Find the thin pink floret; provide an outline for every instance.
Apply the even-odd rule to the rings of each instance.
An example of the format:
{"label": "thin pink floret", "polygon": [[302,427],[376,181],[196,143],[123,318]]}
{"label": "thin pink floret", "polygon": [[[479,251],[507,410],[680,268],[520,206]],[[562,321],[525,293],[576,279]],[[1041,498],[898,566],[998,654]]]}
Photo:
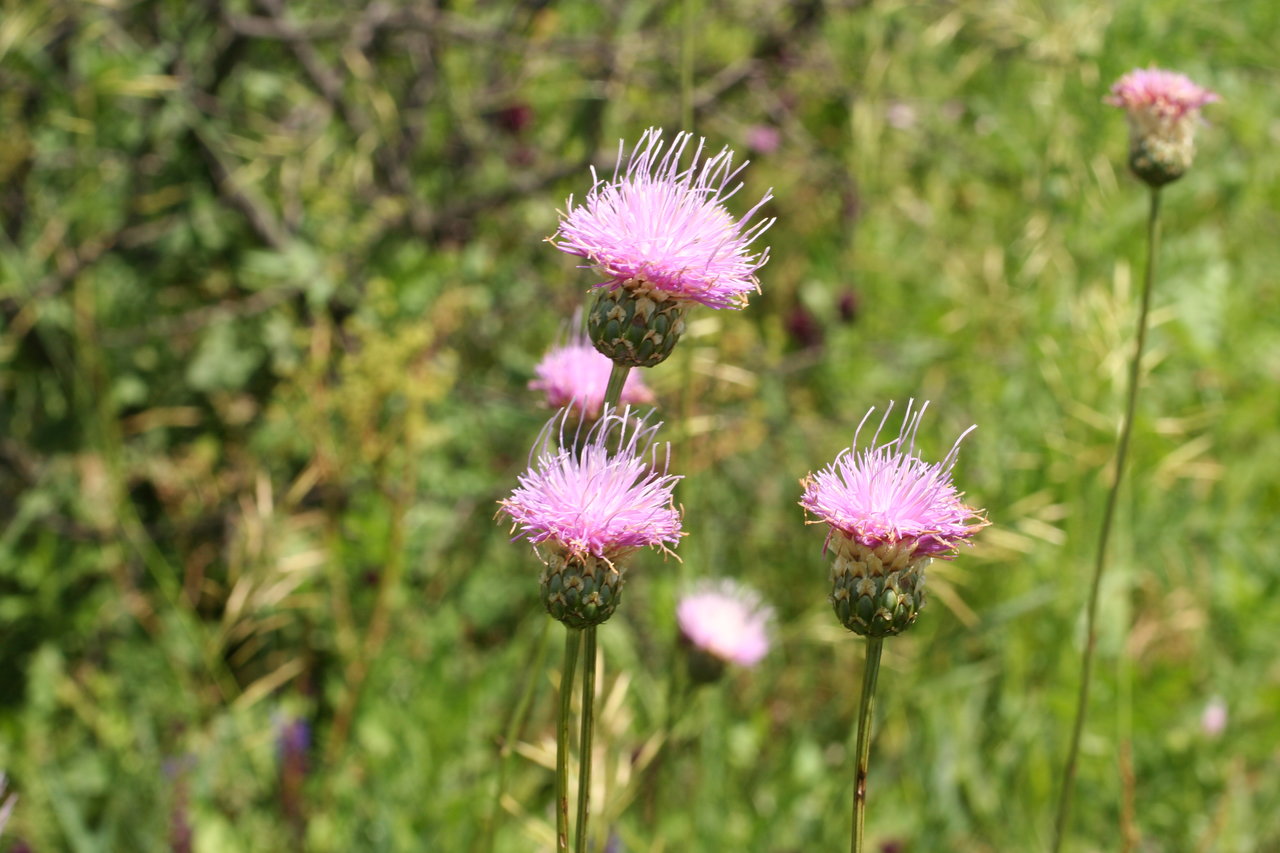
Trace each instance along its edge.
{"label": "thin pink floret", "polygon": [[764,604],[755,592],[729,579],[703,582],[681,598],[677,607],[677,619],[680,631],[695,646],[725,661],[744,666],[753,666],[763,658],[769,649],[773,610]]}
{"label": "thin pink floret", "polygon": [[680,514],[673,502],[673,487],[681,477],[667,473],[668,444],[661,459],[652,440],[660,424],[647,425],[644,419],[633,419],[629,406],[619,411],[609,407],[586,435],[580,452],[574,453],[575,437],[564,434],[569,412],[564,409],[548,422],[535,448],[537,454],[510,497],[500,504],[518,530],[517,536],[537,545],[550,542],[574,557],[590,555],[612,561],[642,547],[675,545],[683,535]]}
{"label": "thin pink floret", "polygon": [[624,286],[657,291],[664,297],[692,301],[714,308],[743,308],[750,293],[760,288],[755,273],[768,259],[768,249],[753,253],[751,244],[774,223],[771,218],[748,224],[772,195],[770,191],[740,219],[735,219],[724,205],[743,185],[731,183],[747,164],[733,167],[734,152],[727,147],[703,160],[705,140],[700,139],[687,169],[680,166],[693,135],[681,131],[667,148],[659,128],[648,129],[625,162],[622,145],[612,180],[601,180],[592,169],[594,185],[580,206],[569,199],[558,230],[550,240],[562,252],[587,258],[609,278],[595,286],[615,288]]}
{"label": "thin pink floret", "polygon": [[946,558],[987,523],[965,504],[952,481],[952,472],[961,440],[976,427],[970,427],[958,439],[940,463],[925,463],[915,452],[915,435],[928,403],[913,412],[910,402],[898,437],[878,445],[879,428],[870,446],[859,451],[857,433],[852,446],[842,451],[831,465],[806,479],[801,505],[818,520],[870,549],[885,543],[914,546],[914,554]]}

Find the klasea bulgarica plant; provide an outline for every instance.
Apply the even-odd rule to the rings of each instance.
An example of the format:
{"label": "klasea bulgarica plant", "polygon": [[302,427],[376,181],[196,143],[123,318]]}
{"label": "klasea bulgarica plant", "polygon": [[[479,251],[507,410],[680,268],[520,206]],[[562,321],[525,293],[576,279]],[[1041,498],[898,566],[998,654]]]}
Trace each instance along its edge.
{"label": "klasea bulgarica plant", "polygon": [[873,703],[884,638],[901,633],[912,625],[924,603],[925,568],[933,558],[949,558],[988,522],[963,502],[951,478],[960,442],[974,426],[961,435],[940,463],[925,462],[916,452],[916,434],[927,403],[915,411],[909,402],[898,437],[880,443],[880,436],[891,410],[887,410],[869,446],[859,449],[859,435],[874,410],[862,419],[851,447],[841,452],[832,464],[805,479],[801,506],[815,518],[810,522],[828,524],[826,550],[833,552],[830,600],[839,619],[848,629],[868,639],[857,731],[857,758],[853,803],[852,853],[862,851]]}
{"label": "klasea bulgarica plant", "polygon": [[1129,366],[1125,412],[1118,437],[1114,467],[1098,537],[1085,617],[1085,638],[1076,711],[1060,791],[1051,850],[1055,853],[1064,845],[1076,766],[1088,705],[1100,589],[1106,562],[1106,555],[1134,423],[1154,281],[1159,237],[1159,213],[1162,187],[1180,177],[1191,165],[1194,153],[1194,133],[1202,106],[1220,99],[1217,94],[1199,86],[1182,74],[1153,68],[1131,71],[1114,84],[1105,102],[1125,109],[1130,129],[1129,165],[1132,171],[1150,187],[1146,265],[1133,354]]}
{"label": "klasea bulgarica plant", "polygon": [[963,433],[940,463],[927,463],[916,455],[915,437],[928,403],[913,412],[910,403],[899,436],[879,444],[883,419],[869,447],[858,449],[858,439],[866,417],[855,435],[853,446],[842,451],[831,465],[806,479],[801,506],[819,522],[828,524],[826,548],[834,553],[831,602],[841,622],[853,632],[872,637],[892,636],[911,626],[924,602],[924,569],[932,557],[947,558],[987,523],[963,502],[950,477]]}
{"label": "klasea bulgarica plant", "polygon": [[1125,109],[1130,128],[1130,145],[1129,164],[1135,174],[1153,187],[1161,186],[1182,176],[1192,163],[1194,155],[1194,132],[1201,120],[1200,111],[1205,105],[1220,100],[1217,94],[1196,84],[1183,74],[1154,68],[1132,70],[1114,84],[1106,103]]}
{"label": "klasea bulgarica plant", "polygon": [[632,419],[629,407],[620,411],[610,407],[589,431],[580,450],[566,433],[567,409],[551,419],[543,429],[528,470],[519,476],[519,485],[501,505],[501,511],[510,517],[520,537],[535,545],[545,564],[541,582],[544,605],[553,617],[576,629],[607,621],[617,606],[627,559],[638,549],[650,546],[665,550],[683,536],[680,514],[673,503],[673,488],[679,477],[667,472],[668,445],[659,453],[652,440],[660,424],[647,424],[644,419]]}
{"label": "klasea bulgarica plant", "polygon": [[604,276],[588,315],[588,332],[597,349],[621,365],[648,367],[658,364],[669,355],[682,332],[686,310],[692,302],[716,309],[745,307],[749,293],[758,290],[757,270],[766,262],[769,250],[754,251],[752,245],[774,220],[751,221],[771,196],[769,192],[741,218],[735,218],[724,204],[743,186],[734,182],[745,165],[733,166],[734,152],[726,147],[713,156],[704,156],[704,141],[699,140],[687,165],[684,157],[694,137],[682,131],[666,146],[660,129],[650,128],[627,158],[621,145],[617,166],[611,180],[601,180],[592,169],[594,184],[580,205],[570,198],[558,230],[549,240],[561,251],[585,258]]}

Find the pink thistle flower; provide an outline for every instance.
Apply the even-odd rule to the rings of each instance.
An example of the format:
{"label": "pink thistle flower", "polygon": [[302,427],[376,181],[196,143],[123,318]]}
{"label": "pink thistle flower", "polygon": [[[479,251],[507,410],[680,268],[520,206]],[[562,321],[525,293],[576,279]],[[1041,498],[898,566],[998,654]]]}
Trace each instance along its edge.
{"label": "pink thistle flower", "polygon": [[[575,317],[575,330],[564,344],[555,347],[546,354],[535,368],[536,379],[530,381],[528,387],[545,393],[548,404],[555,409],[570,407],[587,419],[596,419],[600,414],[613,365],[610,359],[597,351],[580,328]],[[647,405],[654,403],[654,396],[637,371],[630,371],[621,392],[621,404]]]}
{"label": "pink thistle flower", "polygon": [[681,598],[677,606],[677,622],[682,635],[695,647],[722,661],[750,667],[759,662],[767,652],[770,645],[769,635],[773,616],[773,609],[766,606],[755,592],[730,579],[702,582]]}
{"label": "pink thistle flower", "polygon": [[519,530],[515,538],[523,538],[537,546],[547,544],[559,557],[580,561],[595,558],[611,564],[646,546],[666,550],[683,536],[680,513],[673,503],[673,488],[679,476],[667,473],[670,450],[668,444],[661,459],[653,438],[660,424],[647,425],[644,418],[632,420],[629,406],[619,411],[609,406],[587,433],[580,449],[575,450],[576,441],[566,441],[565,426],[571,413],[563,409],[544,426],[527,471],[519,476],[519,485],[500,506]]}
{"label": "pink thistle flower", "polygon": [[1104,102],[1125,109],[1130,129],[1130,166],[1136,174],[1150,185],[1157,187],[1177,179],[1190,167],[1194,156],[1194,131],[1200,119],[1201,107],[1221,99],[1216,93],[1201,87],[1182,74],[1155,68],[1132,70],[1114,84]]}
{"label": "pink thistle flower", "polygon": [[755,273],[768,259],[768,249],[752,253],[751,244],[773,224],[773,218],[747,224],[771,197],[771,190],[740,219],[735,219],[724,205],[743,185],[729,186],[747,164],[733,167],[734,152],[725,146],[717,155],[704,157],[705,140],[700,139],[687,169],[680,166],[693,135],[679,132],[668,148],[659,128],[649,128],[624,163],[622,142],[612,180],[601,180],[592,168],[593,186],[580,206],[570,196],[558,230],[549,241],[563,252],[589,259],[609,278],[596,287],[621,288],[659,303],[670,299],[699,303],[712,308],[743,308],[750,292],[760,290]]}
{"label": "pink thistle flower", "polygon": [[961,495],[953,484],[951,474],[961,441],[975,426],[962,433],[942,462],[930,464],[916,456],[915,437],[921,419],[928,406],[927,402],[913,413],[910,402],[898,437],[879,445],[879,435],[892,408],[891,403],[869,447],[857,451],[858,435],[874,409],[867,413],[855,434],[853,445],[840,453],[831,465],[806,479],[802,507],[830,526],[829,537],[837,533],[871,550],[884,545],[903,547],[916,557],[951,557],[959,546],[988,523],[961,501]]}
{"label": "pink thistle flower", "polygon": [[1219,95],[1194,83],[1191,79],[1180,73],[1154,68],[1134,70],[1123,76],[1112,86],[1110,95],[1104,99],[1106,103],[1134,112],[1151,112],[1170,119],[1179,119],[1200,109],[1207,104],[1221,100]]}
{"label": "pink thistle flower", "polygon": [[839,619],[848,629],[864,636],[879,638],[898,634],[912,626],[924,604],[925,569],[933,557],[950,558],[958,547],[988,523],[963,503],[950,478],[960,442],[975,426],[963,432],[941,463],[928,464],[916,455],[915,437],[928,402],[913,413],[911,402],[897,438],[879,444],[879,436],[892,409],[891,403],[869,447],[858,450],[858,436],[874,408],[862,419],[851,447],[841,452],[830,466],[804,480],[805,491],[800,505],[830,527],[825,545],[835,552],[831,572],[832,591],[829,599]]}

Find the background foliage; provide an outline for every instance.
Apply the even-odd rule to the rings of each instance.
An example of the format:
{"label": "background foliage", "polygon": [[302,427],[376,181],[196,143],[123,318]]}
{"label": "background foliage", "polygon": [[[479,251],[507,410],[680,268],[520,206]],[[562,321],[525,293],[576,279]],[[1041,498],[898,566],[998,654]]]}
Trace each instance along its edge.
{"label": "background foliage", "polygon": [[[1129,352],[1145,193],[1124,171],[1125,121],[1099,101],[1113,78],[1149,62],[1181,70],[1219,92],[1194,171],[1168,191],[1153,340],[1120,532],[1104,594],[1101,657],[1072,824],[1076,850],[1280,850],[1280,681],[1273,627],[1280,619],[1280,565],[1266,541],[1279,511],[1280,169],[1275,3],[1075,2],[375,2],[2,0],[0,23],[0,762],[21,798],[0,848],[32,850],[478,850],[497,789],[510,710],[532,684],[531,716],[512,746],[494,838],[499,851],[549,847],[555,668],[542,655],[560,636],[537,604],[535,559],[492,520],[546,414],[524,383],[594,279],[544,243],[568,194],[586,192],[590,163],[609,169],[618,139],[683,124],[752,158],[740,204],[774,187],[763,292],[743,314],[699,312],[673,359],[647,374],[667,420],[690,534],[677,561],[639,560],[623,608],[601,633],[605,666],[597,820],[628,850],[840,850],[847,835],[851,740],[862,648],[830,615],[820,532],[802,525],[797,479],[834,457],[868,406],[930,398],[924,452],[938,456],[973,421],[956,478],[994,522],[976,549],[931,573],[932,605],[913,632],[889,644],[881,679],[869,833],[888,850],[1036,850],[1046,846],[1077,681],[1081,613]],[[778,646],[761,667],[691,699],[657,792],[643,785],[673,666],[673,602],[682,581],[724,573],[758,586],[779,609]],[[1225,699],[1230,722],[1217,738],[1199,724],[1211,695]]]}

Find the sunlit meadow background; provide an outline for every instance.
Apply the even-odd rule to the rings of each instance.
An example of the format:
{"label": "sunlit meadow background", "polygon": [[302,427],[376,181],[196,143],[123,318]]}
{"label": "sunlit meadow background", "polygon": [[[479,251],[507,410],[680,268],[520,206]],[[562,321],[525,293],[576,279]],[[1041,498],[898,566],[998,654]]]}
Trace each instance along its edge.
{"label": "sunlit meadow background", "polygon": [[[1280,6],[1270,0],[1219,2],[682,2],[416,3],[4,0],[0,5],[0,765],[20,799],[0,849],[50,851],[478,850],[498,786],[504,731],[527,682],[533,702],[511,754],[493,835],[497,851],[550,849],[555,688],[561,631],[540,608],[535,557],[492,518],[548,413],[525,383],[595,278],[545,243],[567,198],[650,124],[677,131],[687,108],[697,132],[752,159],[735,212],[774,187],[762,292],[743,313],[697,310],[672,360],[646,373],[660,400],[690,534],[674,559],[638,557],[619,614],[600,631],[604,662],[594,825],[629,851],[836,851],[848,843],[851,747],[863,644],[838,626],[828,606],[821,529],[803,525],[798,478],[832,459],[871,404],[930,398],[921,449],[936,459],[971,422],[956,481],[994,522],[973,549],[931,571],[932,602],[914,630],[888,644],[877,707],[868,838],[883,850],[1035,851],[1047,846],[1078,681],[1082,609],[1130,349],[1147,193],[1125,170],[1125,119],[1100,98],[1130,68],[1158,62],[1218,91],[1194,169],[1165,193],[1165,239],[1131,471],[1102,598],[1100,652],[1069,841],[1073,851],[1280,851],[1280,558],[1275,534],[1280,508],[1280,66]],[[722,573],[757,586],[778,609],[776,647],[761,666],[698,694],[681,717],[657,793],[639,784],[665,712],[676,596],[684,581]],[[1201,714],[1216,695],[1229,710],[1225,731],[1205,731]]]}

